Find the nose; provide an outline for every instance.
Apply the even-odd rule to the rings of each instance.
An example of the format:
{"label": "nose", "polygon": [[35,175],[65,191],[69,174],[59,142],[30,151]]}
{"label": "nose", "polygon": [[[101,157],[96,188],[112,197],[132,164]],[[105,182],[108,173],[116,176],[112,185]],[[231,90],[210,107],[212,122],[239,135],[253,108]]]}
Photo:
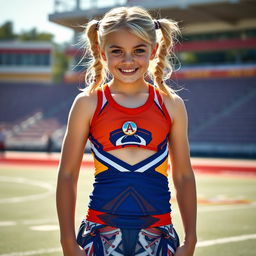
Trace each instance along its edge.
{"label": "nose", "polygon": [[132,63],[133,62],[133,58],[132,54],[128,53],[124,55],[123,62],[126,63]]}

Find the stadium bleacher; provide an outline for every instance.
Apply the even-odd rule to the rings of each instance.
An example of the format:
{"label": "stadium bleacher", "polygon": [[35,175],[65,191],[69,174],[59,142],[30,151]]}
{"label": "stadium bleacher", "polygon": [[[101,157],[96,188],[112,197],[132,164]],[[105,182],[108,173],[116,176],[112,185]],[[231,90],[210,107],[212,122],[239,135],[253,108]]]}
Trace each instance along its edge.
{"label": "stadium bleacher", "polygon": [[179,93],[186,103],[189,119],[189,138],[192,152],[196,155],[199,154],[211,155],[213,151],[220,156],[226,151],[234,155],[255,156],[256,134],[256,120],[255,116],[256,102],[256,77],[248,77],[246,78],[222,78],[200,79],[189,80],[180,82],[180,84],[184,83],[185,90],[183,90]]}
{"label": "stadium bleacher", "polygon": [[[78,90],[76,86],[50,84],[52,85],[36,83],[8,83],[8,84],[1,82],[0,87],[1,100],[0,103],[1,112],[0,119],[0,125],[7,130],[7,148],[14,150],[43,150],[45,142],[44,138],[45,134],[50,134],[54,135],[59,129],[63,130],[62,126],[66,124],[67,120],[68,112]],[[57,135],[60,140],[63,136],[63,131],[61,136]]]}
{"label": "stadium bleacher", "polygon": [[[243,78],[224,78],[194,79],[176,80],[173,84],[174,89],[182,87],[183,89],[177,92],[184,100],[186,105],[189,118],[189,137],[192,155],[211,155],[215,154],[221,156],[227,150],[233,154],[241,155],[251,157],[255,156],[256,134],[256,120],[255,116],[256,102],[256,77],[245,77]],[[25,145],[31,145],[42,150],[44,141],[43,136],[49,132],[53,134],[56,132],[57,146],[56,150],[59,150],[64,133],[69,110],[75,97],[80,92],[76,84],[51,85],[37,84],[33,83],[29,84],[8,84],[0,83],[0,89],[1,99],[0,106],[1,110],[0,125],[8,128],[9,132],[15,130],[9,138],[9,145],[10,149],[21,148],[20,144],[22,140],[24,145],[21,149],[26,149]],[[24,128],[17,131],[17,126],[21,125],[26,120],[36,115],[35,112],[39,117]],[[26,143],[23,141],[32,141],[33,143]],[[10,142],[17,141],[16,145]]]}

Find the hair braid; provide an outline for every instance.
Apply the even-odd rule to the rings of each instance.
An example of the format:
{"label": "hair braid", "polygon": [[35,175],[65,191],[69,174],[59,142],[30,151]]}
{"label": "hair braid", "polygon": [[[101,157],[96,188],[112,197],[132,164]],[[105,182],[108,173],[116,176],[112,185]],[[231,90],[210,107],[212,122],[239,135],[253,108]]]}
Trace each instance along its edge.
{"label": "hair braid", "polygon": [[102,83],[103,79],[103,65],[101,59],[99,48],[98,32],[97,31],[98,21],[96,20],[91,20],[88,24],[85,31],[86,38],[88,38],[88,40],[89,48],[88,46],[89,54],[92,58],[89,62],[89,66],[87,69],[85,77],[85,82],[89,85],[90,89],[90,91],[92,91],[96,88]]}
{"label": "hair braid", "polygon": [[86,41],[85,48],[87,52],[82,59],[85,59],[86,55],[89,54],[90,61],[86,61],[87,65],[87,69],[85,77],[85,82],[89,87],[89,91],[92,92],[108,80],[112,78],[112,76],[108,69],[107,63],[102,58],[99,50],[105,48],[107,37],[111,32],[115,32],[123,28],[132,33],[154,47],[158,42],[159,44],[158,50],[155,56],[154,60],[150,61],[147,74],[151,80],[154,80],[156,86],[171,97],[175,90],[170,88],[163,82],[170,77],[173,69],[169,59],[173,60],[174,55],[172,49],[176,35],[180,33],[177,22],[166,19],[153,20],[152,16],[144,9],[140,7],[117,7],[106,13],[99,23],[98,21],[93,19],[87,24],[84,35]]}
{"label": "hair braid", "polygon": [[[170,95],[170,91],[174,94],[174,90],[165,85],[164,80],[167,78],[169,78],[173,70],[172,63],[170,63],[169,59],[170,55],[172,58],[173,56],[172,48],[174,44],[174,39],[176,35],[180,33],[180,31],[177,25],[177,22],[168,20],[166,19],[160,19],[158,21],[160,25],[160,29],[162,33],[162,35],[161,39],[159,43],[159,47],[157,57],[157,61],[153,75],[154,75],[154,79],[158,87],[162,90],[169,95]],[[164,70],[166,67],[169,72],[165,75],[164,74]]]}

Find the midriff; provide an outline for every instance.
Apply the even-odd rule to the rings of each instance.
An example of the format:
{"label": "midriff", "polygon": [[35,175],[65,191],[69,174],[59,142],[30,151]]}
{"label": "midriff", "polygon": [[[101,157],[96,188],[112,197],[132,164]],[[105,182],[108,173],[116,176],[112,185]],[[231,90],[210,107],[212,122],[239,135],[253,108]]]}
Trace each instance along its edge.
{"label": "midriff", "polygon": [[156,152],[152,150],[144,149],[146,148],[134,147],[124,147],[126,148],[122,148],[108,151],[108,153],[129,164],[130,165],[134,165],[155,154]]}

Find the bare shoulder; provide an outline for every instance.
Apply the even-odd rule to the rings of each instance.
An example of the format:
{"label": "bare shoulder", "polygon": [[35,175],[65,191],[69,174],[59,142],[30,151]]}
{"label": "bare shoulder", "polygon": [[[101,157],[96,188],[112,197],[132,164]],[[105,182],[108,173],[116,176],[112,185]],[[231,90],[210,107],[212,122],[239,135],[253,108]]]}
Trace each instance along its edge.
{"label": "bare shoulder", "polygon": [[163,96],[163,100],[169,114],[173,122],[176,118],[179,117],[186,115],[186,107],[184,101],[180,96],[175,93],[171,93],[171,96],[164,94]]}
{"label": "bare shoulder", "polygon": [[89,89],[85,89],[85,90],[79,93],[76,97],[74,101],[77,102],[79,102],[79,104],[89,105],[92,104],[97,104],[97,91],[90,92]]}
{"label": "bare shoulder", "polygon": [[89,92],[89,90],[87,89],[78,94],[74,100],[71,109],[71,113],[73,113],[75,115],[79,115],[82,121],[83,118],[84,119],[91,120],[97,106],[97,91]]}
{"label": "bare shoulder", "polygon": [[86,107],[87,110],[93,109],[97,104],[97,91],[89,92],[89,90],[87,89],[79,93],[76,97],[74,101],[74,103],[83,107]]}

